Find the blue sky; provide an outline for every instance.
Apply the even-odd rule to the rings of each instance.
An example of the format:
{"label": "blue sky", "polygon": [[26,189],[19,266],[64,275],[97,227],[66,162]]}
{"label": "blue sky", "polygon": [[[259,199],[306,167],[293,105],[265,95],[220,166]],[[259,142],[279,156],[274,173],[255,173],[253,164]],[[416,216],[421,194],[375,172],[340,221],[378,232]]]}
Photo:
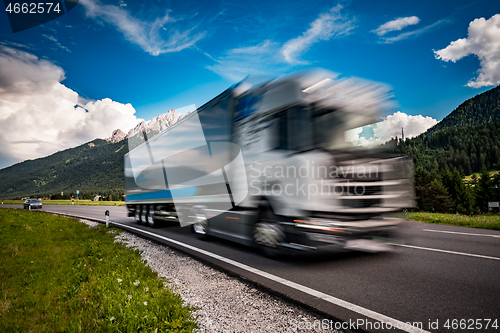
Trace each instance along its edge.
{"label": "blue sky", "polygon": [[[95,101],[105,101],[116,108],[129,104],[133,107],[135,117],[147,120],[170,109],[193,104],[200,106],[249,73],[261,77],[274,77],[308,67],[322,67],[346,76],[355,76],[389,84],[400,106],[396,109],[407,116],[430,117],[439,121],[465,100],[500,84],[498,73],[499,42],[500,16],[500,1],[422,1],[418,2],[378,1],[145,1],[140,2],[83,0],[71,11],[55,20],[34,28],[16,33],[11,32],[5,12],[1,12],[0,33],[6,64],[13,58],[24,59],[19,69],[28,81],[36,82],[21,67],[27,65],[43,69],[43,73],[73,92],[77,92],[80,105]],[[0,168],[24,157],[14,157],[12,150],[0,152]],[[477,41],[477,36],[489,32],[494,33],[488,42]],[[50,152],[38,144],[36,150],[41,154]],[[451,43],[466,38],[467,46]],[[78,139],[65,140],[69,145],[77,143]],[[33,141],[44,141],[43,137],[32,137]],[[82,134],[77,139],[89,138]],[[126,109],[127,117],[133,117]]]}

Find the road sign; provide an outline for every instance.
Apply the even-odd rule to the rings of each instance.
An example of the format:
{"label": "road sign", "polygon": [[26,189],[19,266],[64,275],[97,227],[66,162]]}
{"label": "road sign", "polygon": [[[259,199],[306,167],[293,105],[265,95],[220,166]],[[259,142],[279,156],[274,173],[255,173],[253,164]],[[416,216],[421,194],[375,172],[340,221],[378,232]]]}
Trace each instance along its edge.
{"label": "road sign", "polygon": [[76,194],[79,195],[79,190],[78,191],[77,189]]}
{"label": "road sign", "polygon": [[500,207],[500,203],[498,202],[488,202],[488,207],[493,208],[498,208]]}

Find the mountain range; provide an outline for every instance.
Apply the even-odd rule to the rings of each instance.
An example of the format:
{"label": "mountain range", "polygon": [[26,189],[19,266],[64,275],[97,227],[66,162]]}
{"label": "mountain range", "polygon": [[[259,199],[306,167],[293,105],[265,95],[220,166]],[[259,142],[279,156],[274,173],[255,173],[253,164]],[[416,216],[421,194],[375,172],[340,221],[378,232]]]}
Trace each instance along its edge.
{"label": "mountain range", "polygon": [[108,195],[113,195],[121,198],[124,192],[123,157],[129,150],[127,139],[145,131],[150,137],[171,126],[184,117],[173,109],[164,114],[161,114],[147,122],[143,121],[138,124],[126,134],[119,129],[115,130],[109,138],[103,139],[96,139],[74,148],[67,149],[46,157],[33,160],[28,160],[0,170],[0,198],[5,199],[27,197],[44,197],[55,194],[64,193],[63,197],[75,196],[76,190],[80,191],[82,197],[93,198],[95,194]]}
{"label": "mountain range", "polygon": [[162,131],[171,126],[184,117],[184,116],[180,114],[174,109],[167,111],[167,113],[158,115],[158,116],[146,122],[142,121],[139,123],[126,134],[119,129],[115,130],[109,138],[105,139],[106,141],[114,143],[127,139],[145,131],[149,135],[151,136]]}
{"label": "mountain range", "polygon": [[[166,114],[161,114],[147,122],[142,122],[126,133],[116,129],[109,138],[93,140],[77,147],[58,152],[47,157],[22,162],[4,169],[0,170],[0,198],[6,199],[33,196],[44,196],[58,194],[62,191],[66,195],[74,194],[78,190],[89,198],[96,194],[111,195],[122,198],[124,191],[123,157],[128,151],[128,139],[144,131],[151,137],[171,126],[184,117],[175,110],[169,110]],[[460,168],[466,173],[479,171],[483,166],[494,168],[500,160],[500,86],[476,96],[464,102],[440,122],[418,137],[398,142],[394,152],[413,157],[417,167],[436,172],[445,168]],[[387,147],[394,147],[394,142],[390,142]]]}

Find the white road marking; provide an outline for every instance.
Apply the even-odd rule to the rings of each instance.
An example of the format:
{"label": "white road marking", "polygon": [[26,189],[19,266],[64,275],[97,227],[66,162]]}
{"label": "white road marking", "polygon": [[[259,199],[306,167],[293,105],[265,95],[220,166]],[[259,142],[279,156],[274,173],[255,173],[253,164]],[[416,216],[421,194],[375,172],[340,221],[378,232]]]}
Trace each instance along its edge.
{"label": "white road marking", "polygon": [[[138,231],[152,236],[157,237],[211,257],[227,263],[271,280],[301,291],[305,293],[324,300],[331,303],[345,308],[370,318],[387,323],[391,323],[395,327],[404,327],[400,329],[407,332],[429,332],[418,328],[405,326],[406,323],[354,304],[310,288],[282,278],[249,266],[204,250],[195,247],[151,232],[144,230],[132,227],[128,225],[115,222],[111,223]],[[392,244],[398,246],[423,250],[445,253],[495,260],[500,260],[500,257],[495,257],[438,249],[402,244]],[[474,234],[453,232],[448,233],[454,233],[471,235],[499,237],[495,235]],[[442,232],[448,232],[429,229],[424,229],[425,231]],[[103,222],[106,220],[100,219],[93,219]],[[86,219],[85,216],[80,218]]]}
{"label": "white road marking", "polygon": [[[351,303],[321,292],[274,275],[249,266],[244,264],[221,256],[198,248],[148,231],[133,227],[129,225],[111,221],[112,224],[130,229],[165,240],[211,257],[232,265],[260,276],[298,290],[310,295],[331,303],[335,305],[343,307],[357,313],[384,323],[391,323],[393,327],[409,333],[429,333],[431,332],[409,325],[409,324],[387,316]],[[95,221],[99,221],[105,223],[104,219],[92,218],[56,212],[52,212],[60,215],[64,215],[84,219],[91,219]]]}
{"label": "white road marking", "polygon": [[[405,323],[398,320],[332,296],[310,288],[279,277],[274,275],[221,256],[175,240],[144,230],[132,227],[125,224],[109,221],[113,224],[117,225],[160,238],[227,263],[271,280],[301,291],[308,294],[324,300],[331,303],[345,308],[370,318],[387,323],[391,323],[393,327],[397,327],[406,332],[431,333],[413,326],[410,327]],[[394,244],[394,246],[398,246],[417,249],[446,253],[496,260],[500,260],[500,257],[495,257],[452,251],[401,244]],[[85,219],[89,219],[105,223],[105,219],[100,219],[56,212],[50,212],[52,213]],[[452,233],[461,234],[483,236],[500,237],[496,235],[474,234],[444,231],[427,229],[423,231]]]}
{"label": "white road marking", "polygon": [[496,260],[500,260],[500,258],[499,257],[495,257],[480,255],[467,253],[452,251],[438,249],[422,247],[410,245],[393,243],[394,246],[398,246],[412,248],[424,250],[439,252],[454,254],[467,256]]}
{"label": "white road marking", "polygon": [[343,300],[310,288],[293,282],[233,260],[221,256],[201,249],[155,233],[140,229],[124,224],[116,222],[112,222],[113,224],[130,229],[159,238],[184,247],[208,256],[232,265],[273,281],[280,283],[287,286],[324,300],[331,303],[348,309],[352,311],[373,319],[383,322],[392,324],[392,326],[406,332],[417,333],[431,333],[429,332],[410,325],[409,324],[373,311]]}
{"label": "white road marking", "polygon": [[437,232],[454,234],[469,235],[478,236],[491,237],[500,238],[500,235],[481,234],[473,233],[455,232],[450,231],[446,231],[430,229],[423,229],[423,231],[433,232]]}

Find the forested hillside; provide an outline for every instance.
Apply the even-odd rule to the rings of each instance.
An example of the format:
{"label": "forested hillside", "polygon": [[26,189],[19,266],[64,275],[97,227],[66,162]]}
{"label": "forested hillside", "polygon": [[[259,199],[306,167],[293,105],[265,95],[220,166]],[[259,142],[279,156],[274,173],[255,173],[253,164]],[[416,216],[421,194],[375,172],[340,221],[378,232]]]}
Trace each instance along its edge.
{"label": "forested hillside", "polygon": [[95,194],[114,195],[119,197],[124,193],[123,155],[128,152],[127,139],[116,143],[112,143],[99,139],[90,142],[75,148],[65,150],[44,158],[26,161],[4,169],[0,170],[0,198],[12,198],[30,196],[44,196],[64,192],[68,195],[79,190],[89,196]]}
{"label": "forested hillside", "polygon": [[500,86],[498,86],[464,102],[440,122],[428,130],[425,134],[429,135],[444,129],[473,127],[496,122],[500,122]]}
{"label": "forested hillside", "polygon": [[[489,170],[495,169],[500,160],[500,121],[486,125],[470,128],[455,128],[443,130],[431,134],[425,133],[415,138],[404,140],[406,141],[399,140],[393,151],[399,154],[413,157],[416,166],[424,169],[430,172],[439,172],[447,168],[451,170],[456,169],[460,170],[462,174],[469,175],[475,172],[480,172],[484,166]],[[394,141],[387,143],[387,146],[394,143]]]}

